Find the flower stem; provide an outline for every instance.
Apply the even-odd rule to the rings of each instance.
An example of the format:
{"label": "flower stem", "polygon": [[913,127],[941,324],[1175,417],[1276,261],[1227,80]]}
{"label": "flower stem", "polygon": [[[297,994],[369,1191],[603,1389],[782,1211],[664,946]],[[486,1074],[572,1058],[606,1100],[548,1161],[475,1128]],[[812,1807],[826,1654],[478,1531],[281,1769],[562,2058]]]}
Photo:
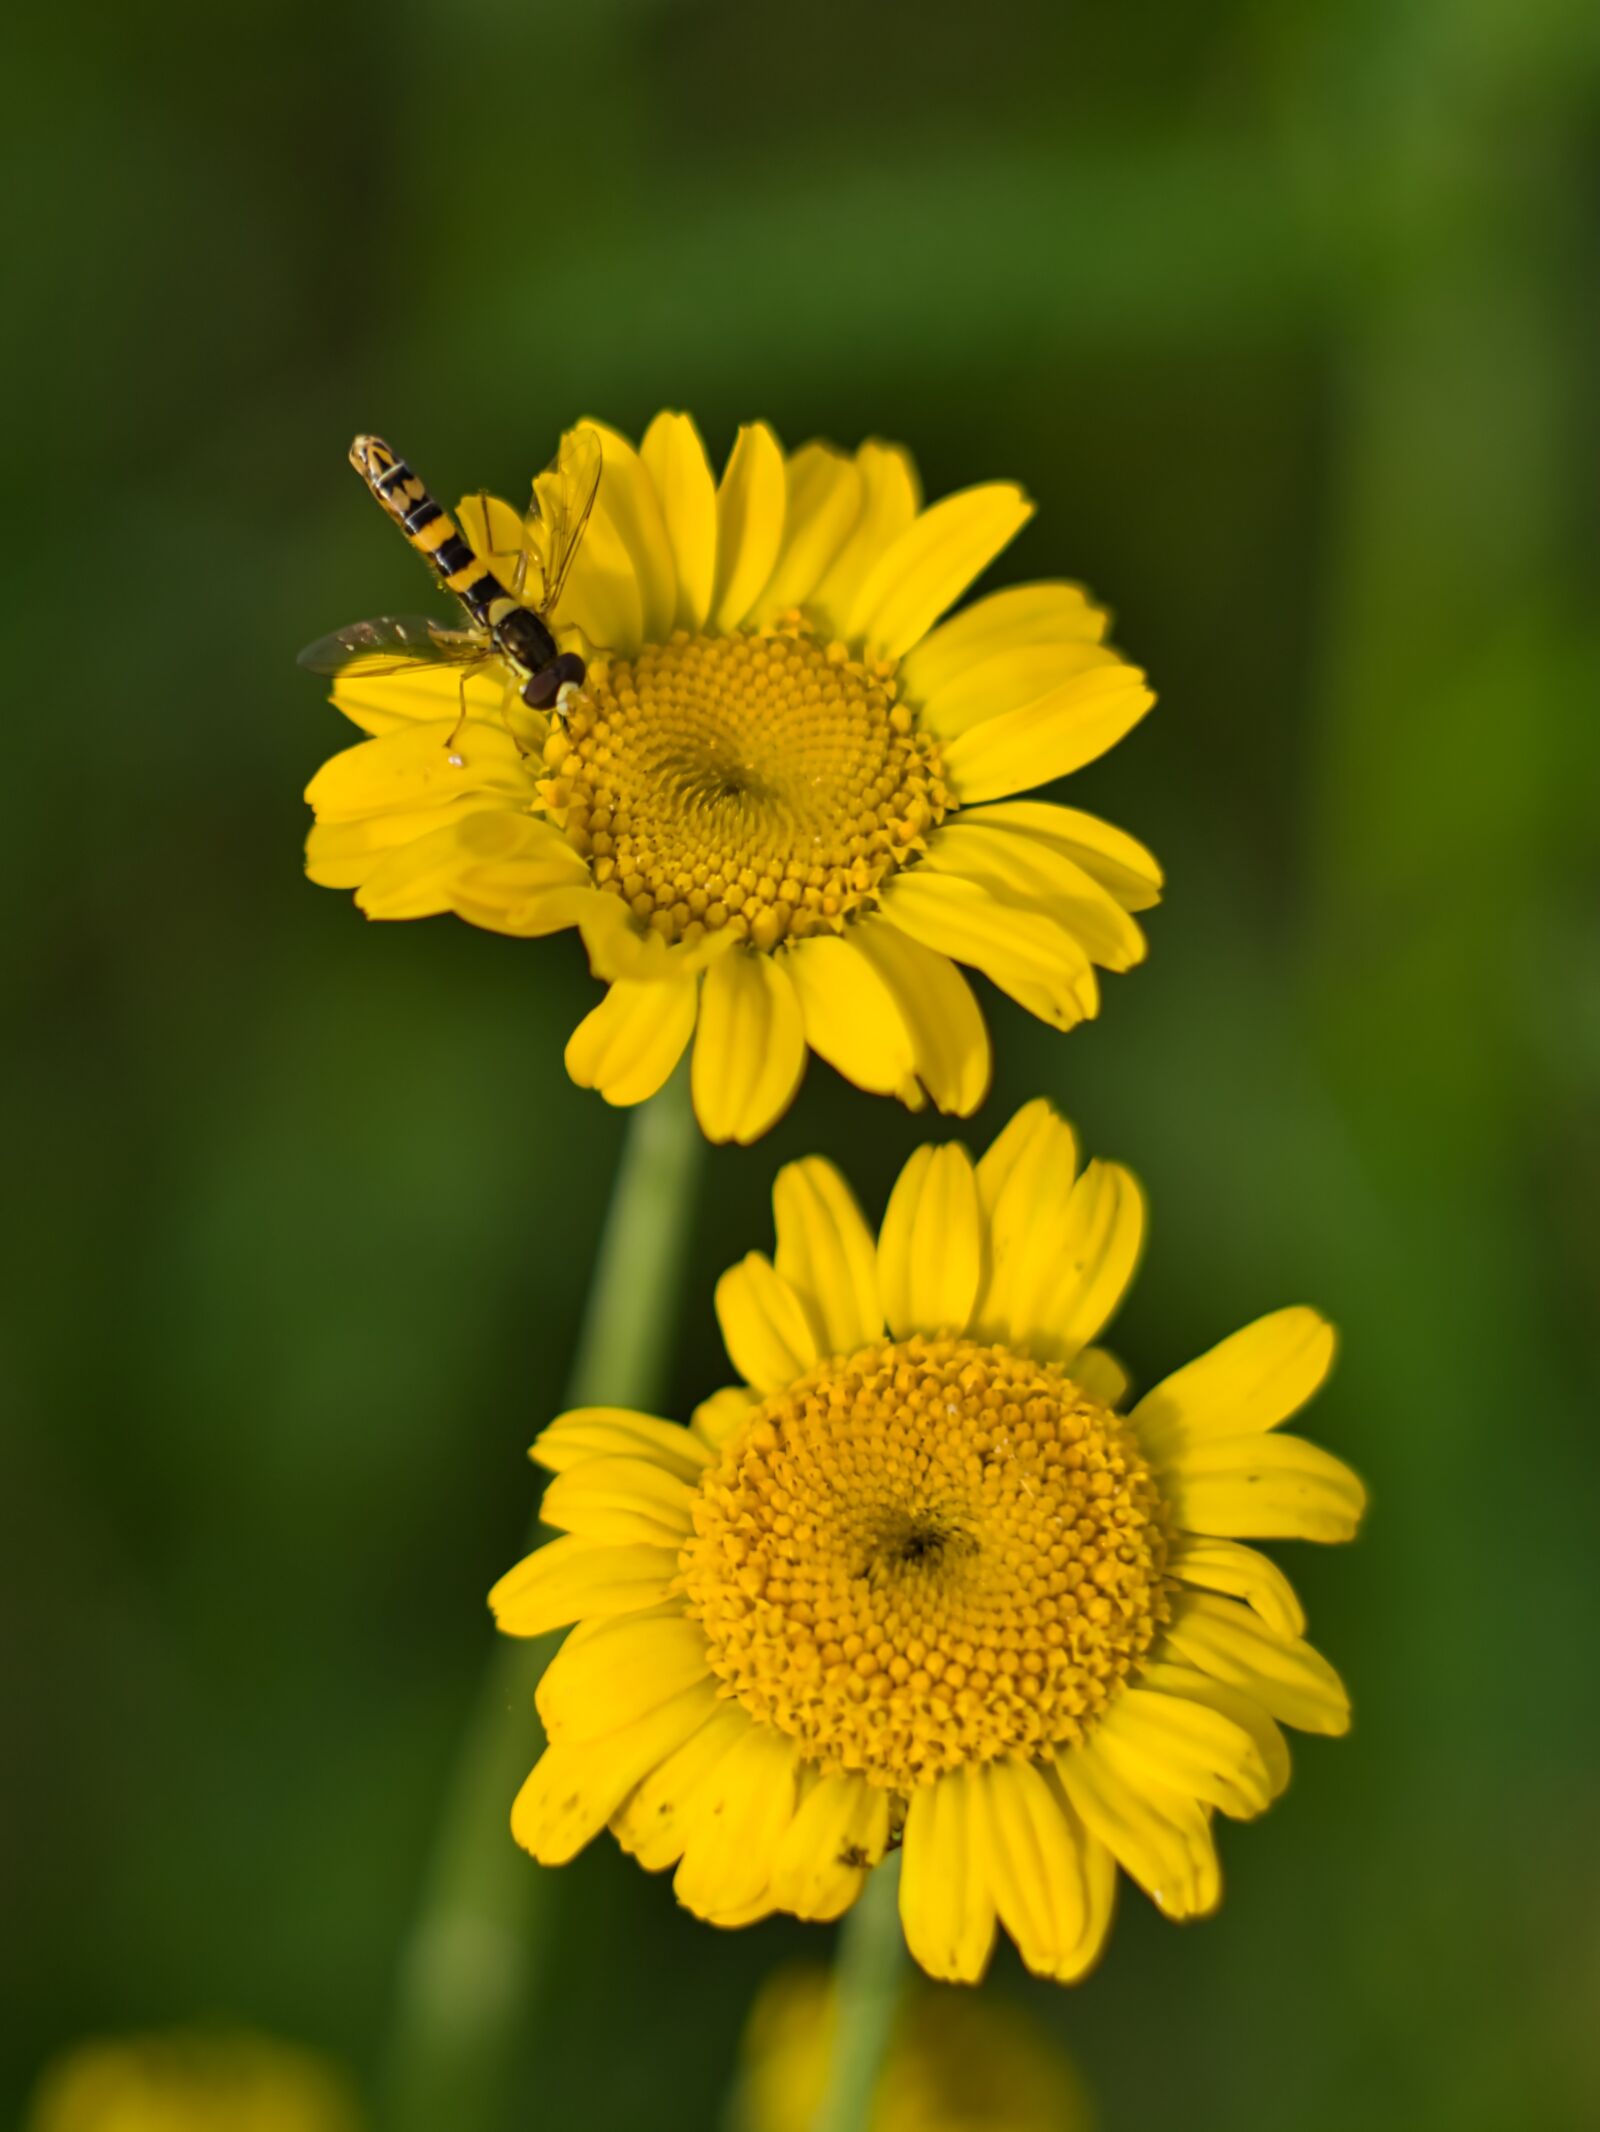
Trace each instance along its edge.
{"label": "flower stem", "polygon": [[841,1928],[836,1965],[837,2008],[831,2068],[823,2098],[812,2132],[868,2132],[889,2042],[909,1967],[898,1911],[900,1853],[896,1849],[872,1873]]}
{"label": "flower stem", "polygon": [[[547,1876],[512,1845],[507,1823],[511,1801],[542,1745],[532,1693],[560,1637],[499,1641],[462,1741],[417,1919],[401,1949],[397,2003],[383,2083],[384,2132],[500,2132],[507,2120],[530,2022],[548,1935]],[[686,1065],[657,1097],[631,1115],[567,1388],[567,1405],[608,1404],[653,1407],[660,1400],[685,1265],[702,1145],[691,1109]]]}

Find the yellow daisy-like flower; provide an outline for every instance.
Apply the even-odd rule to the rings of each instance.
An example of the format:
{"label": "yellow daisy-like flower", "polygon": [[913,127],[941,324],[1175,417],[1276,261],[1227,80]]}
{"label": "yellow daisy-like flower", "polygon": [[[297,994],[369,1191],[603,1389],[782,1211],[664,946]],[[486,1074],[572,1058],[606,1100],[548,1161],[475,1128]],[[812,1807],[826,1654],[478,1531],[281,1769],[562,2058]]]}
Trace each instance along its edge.
{"label": "yellow daisy-like flower", "polygon": [[998,1919],[1035,1972],[1066,1982],[1082,1976],[1104,1944],[1118,1864],[1174,1919],[1210,1912],[1221,1893],[1211,1817],[1260,1814],[1288,1781],[1282,1724],[1335,1735],[1349,1724],[1340,1678],[1307,1643],[1292,1586],[1246,1537],[1350,1538],[1365,1504],[1360,1481],[1328,1453],[1277,1429],[1323,1382],[1335,1339],[1316,1312],[1294,1307],[1257,1321],[1122,1410],[1125,1376],[1093,1343],[1127,1286],[1142,1242],[1143,1199],[1125,1169],[1078,1162],[1072,1130],[1041,1100],[1023,1108],[975,1166],[960,1145],[919,1148],[896,1183],[876,1244],[839,1172],[818,1158],[788,1165],[775,1184],[776,1261],[754,1252],[721,1278],[716,1307],[740,1383],[703,1403],[689,1427],[619,1409],[589,1408],[557,1419],[532,1452],[553,1474],[542,1514],[562,1534],[504,1577],[491,1596],[502,1629],[527,1636],[576,1622],[537,1695],[549,1742],[512,1812],[515,1837],[545,1864],[563,1863],[605,1826],[650,1870],[675,1865],[678,1899],[709,1922],[738,1926],[778,1909],[825,1920],[846,1910],[891,1842],[904,1844],[899,1908],[911,1953],[935,1977],[972,1982],[984,1971]]}
{"label": "yellow daisy-like flower", "polygon": [[[869,2132],[1088,2132],[1092,2117],[1071,2065],[1020,2010],[988,1995],[953,1998],[929,1987],[908,1996],[900,2009],[872,2107]],[[810,2132],[824,2098],[837,2021],[835,1984],[825,1971],[804,1968],[781,1971],[762,1988],[746,2027],[737,2132]]]}
{"label": "yellow daisy-like flower", "polygon": [[254,2033],[197,2029],[92,2040],[76,2046],[50,2067],[40,2081],[27,2122],[27,2132],[358,2132],[359,2116],[349,2084],[331,2064],[309,2051]]}
{"label": "yellow daisy-like flower", "polygon": [[[1107,617],[1070,583],[1036,583],[993,594],[939,621],[1023,526],[1033,507],[1014,483],[987,483],[921,508],[915,466],[901,448],[870,442],[852,456],[818,443],[787,456],[764,423],[743,428],[719,483],[688,417],[662,413],[637,449],[608,428],[594,513],[551,621],[561,643],[594,653],[583,688],[548,720],[523,709],[498,664],[463,683],[449,666],[375,677],[355,665],[335,682],[333,702],[371,737],[329,761],[311,783],[310,878],[349,890],[371,918],[412,918],[446,911],[509,935],[535,936],[577,926],[607,992],[567,1044],[569,1072],[616,1104],[635,1104],[659,1089],[692,1039],[695,1109],[710,1138],[751,1142],[792,1100],[810,1048],[863,1088],[965,1116],[981,1102],[991,1072],[987,1032],[960,963],[975,966],[1036,1015],[1062,1030],[1098,1012],[1097,967],[1125,971],[1145,953],[1134,913],[1158,900],[1160,869],[1136,841],[1076,809],[1013,797],[1077,769],[1117,742],[1153,702],[1142,675],[1105,644]],[[477,553],[507,582],[540,583],[545,518],[468,498],[460,522]]]}

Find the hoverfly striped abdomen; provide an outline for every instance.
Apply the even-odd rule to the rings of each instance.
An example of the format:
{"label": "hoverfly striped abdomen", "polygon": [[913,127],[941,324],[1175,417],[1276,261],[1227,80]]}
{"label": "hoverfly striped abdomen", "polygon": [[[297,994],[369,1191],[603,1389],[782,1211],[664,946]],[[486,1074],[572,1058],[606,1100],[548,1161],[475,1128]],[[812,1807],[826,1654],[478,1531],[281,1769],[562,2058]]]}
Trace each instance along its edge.
{"label": "hoverfly striped abdomen", "polygon": [[[461,633],[419,617],[382,617],[335,632],[303,650],[300,662],[314,672],[336,674],[359,664],[365,678],[427,666],[451,666],[461,674],[496,661],[512,669],[513,683],[525,704],[540,711],[559,705],[564,691],[584,683],[586,663],[577,652],[560,650],[551,621],[598,493],[602,461],[601,437],[592,426],[582,425],[564,437],[556,460],[538,483],[525,521],[539,529],[536,547],[525,541],[516,550],[517,569],[511,587],[473,549],[456,522],[408,465],[380,438],[360,434],[351,445],[349,458],[382,508],[466,611],[472,628]],[[531,558],[538,577],[537,597],[529,600],[523,582]]]}
{"label": "hoverfly striped abdomen", "polygon": [[[521,604],[493,572],[485,567],[462,535],[454,518],[437,502],[417,475],[382,439],[365,435],[355,438],[349,456],[382,506],[452,594],[461,601],[479,627],[492,632],[506,615],[522,611]],[[555,642],[544,632],[546,646],[539,664],[555,655]]]}

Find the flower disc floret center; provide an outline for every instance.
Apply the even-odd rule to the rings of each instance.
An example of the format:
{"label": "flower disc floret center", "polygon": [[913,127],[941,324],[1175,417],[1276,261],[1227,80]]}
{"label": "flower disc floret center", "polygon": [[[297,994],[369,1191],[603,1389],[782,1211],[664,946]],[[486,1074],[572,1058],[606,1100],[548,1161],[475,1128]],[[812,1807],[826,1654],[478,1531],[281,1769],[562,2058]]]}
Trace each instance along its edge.
{"label": "flower disc floret center", "polygon": [[670,940],[691,943],[723,928],[763,949],[844,924],[950,809],[937,748],[895,695],[893,668],[865,665],[792,620],[774,628],[723,635],[676,635],[596,673],[546,744],[543,798],[600,886],[622,897],[638,919]]}
{"label": "flower disc floret center", "polygon": [[1165,1517],[1154,1483],[1123,1422],[1057,1368],[995,1345],[920,1337],[875,1344],[764,1400],[701,1483],[682,1567],[688,1609],[704,1626],[712,1669],[754,1717],[801,1741],[824,1770],[858,1772],[880,1785],[903,1790],[965,1764],[1082,1739],[1164,1621]]}

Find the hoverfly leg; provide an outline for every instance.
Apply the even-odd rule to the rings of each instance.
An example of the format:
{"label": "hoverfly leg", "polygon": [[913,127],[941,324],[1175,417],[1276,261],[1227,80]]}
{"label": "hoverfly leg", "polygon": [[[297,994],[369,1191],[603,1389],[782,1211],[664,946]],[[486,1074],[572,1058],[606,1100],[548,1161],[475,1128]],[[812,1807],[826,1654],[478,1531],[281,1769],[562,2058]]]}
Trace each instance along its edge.
{"label": "hoverfly leg", "polygon": [[532,759],[534,751],[525,744],[517,729],[513,714],[513,708],[519,698],[519,681],[513,672],[508,678],[503,688],[499,710],[501,722],[510,736],[520,758],[525,761]]}
{"label": "hoverfly leg", "polygon": [[446,743],[447,759],[452,767],[464,767],[464,758],[458,751],[458,744],[468,718],[468,707],[466,693],[467,674],[463,672],[458,676],[459,706],[458,718]]}

